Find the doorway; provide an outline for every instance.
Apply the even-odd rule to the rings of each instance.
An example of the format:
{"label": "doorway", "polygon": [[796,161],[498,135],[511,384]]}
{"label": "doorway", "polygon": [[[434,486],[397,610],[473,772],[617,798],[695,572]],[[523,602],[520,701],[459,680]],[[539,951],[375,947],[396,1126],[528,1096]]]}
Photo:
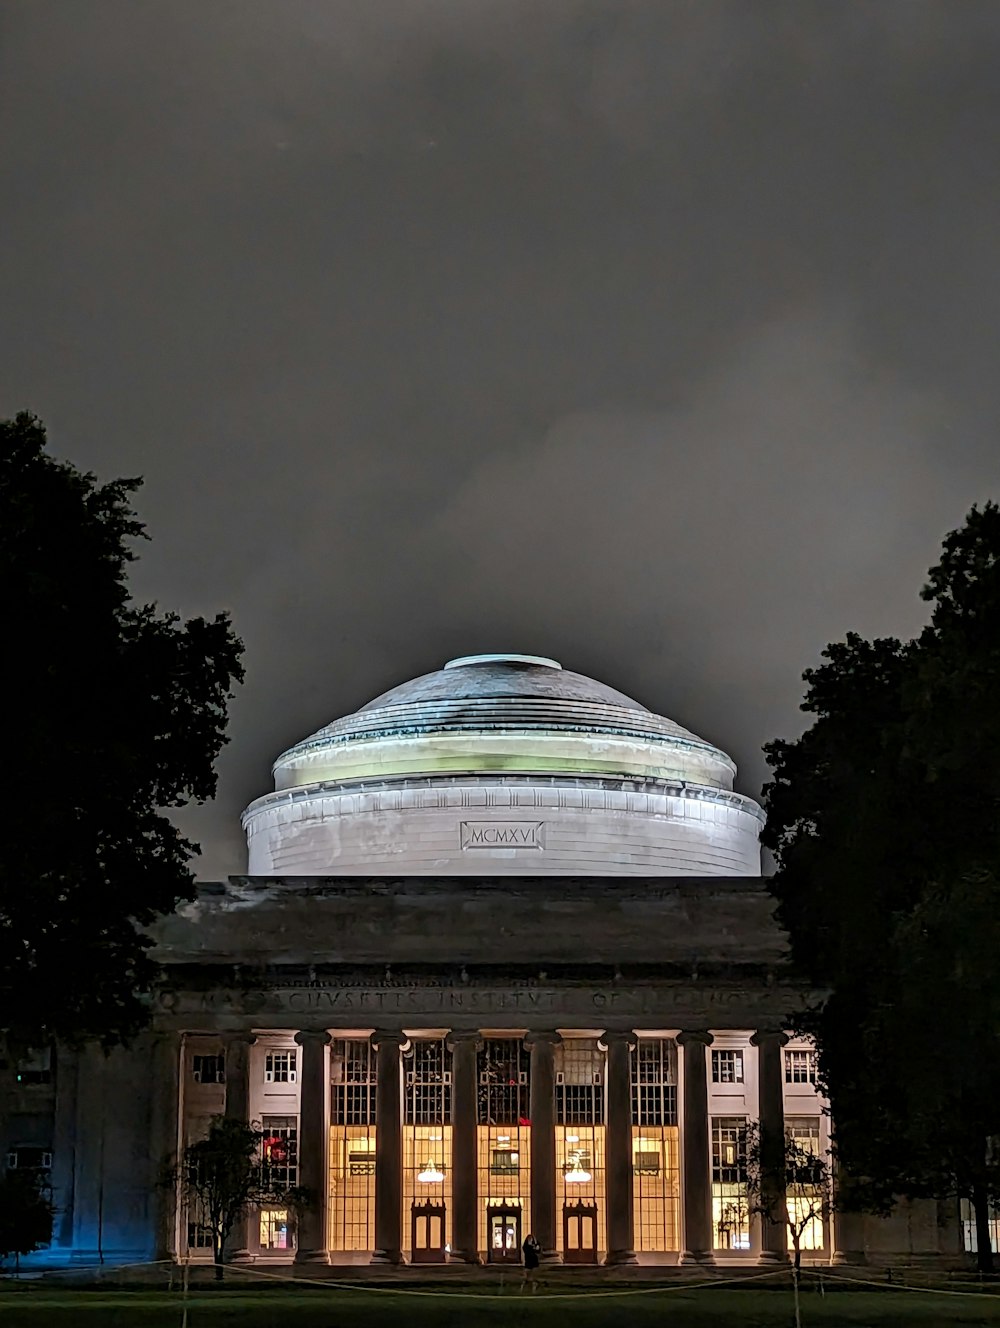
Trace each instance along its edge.
{"label": "doorway", "polygon": [[563,1207],[563,1258],[565,1263],[578,1264],[596,1264],[598,1260],[597,1241],[597,1204],[580,1201],[573,1204],[566,1203]]}
{"label": "doorway", "polygon": [[487,1259],[489,1263],[519,1263],[521,1259],[521,1208],[519,1204],[488,1205],[487,1212],[487,1234],[488,1238]]}

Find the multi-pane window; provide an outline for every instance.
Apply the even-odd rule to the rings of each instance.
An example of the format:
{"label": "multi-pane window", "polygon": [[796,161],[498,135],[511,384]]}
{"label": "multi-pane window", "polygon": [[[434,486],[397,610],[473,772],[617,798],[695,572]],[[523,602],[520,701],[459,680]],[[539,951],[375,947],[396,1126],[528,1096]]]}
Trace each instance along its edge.
{"label": "multi-pane window", "polygon": [[296,1081],[296,1050],[289,1049],[268,1051],[265,1056],[265,1062],[264,1081],[270,1083],[292,1083]]}
{"label": "multi-pane window", "polygon": [[187,1244],[189,1249],[213,1249],[213,1238],[211,1229],[207,1226],[192,1221],[187,1224]]}
{"label": "multi-pane window", "polygon": [[745,1180],[745,1139],[746,1123],[744,1118],[732,1117],[715,1117],[712,1121],[712,1180],[716,1183],[737,1183]]}
{"label": "multi-pane window", "polygon": [[742,1050],[723,1049],[719,1050],[713,1049],[711,1053],[712,1083],[737,1083],[742,1084],[744,1080],[744,1066]]}
{"label": "multi-pane window", "polygon": [[331,1046],[331,1123],[335,1125],[369,1125],[375,1123],[376,1096],[376,1059],[374,1051],[367,1039],[336,1039]]}
{"label": "multi-pane window", "polygon": [[529,1108],[529,1054],[520,1038],[486,1038],[477,1054],[478,1081],[478,1119],[480,1124],[508,1125],[527,1124]]}
{"label": "multi-pane window", "polygon": [[451,1102],[451,1055],[443,1039],[414,1040],[412,1053],[406,1073],[405,1120],[406,1124],[444,1124],[450,1122]]}
{"label": "multi-pane window", "polygon": [[224,1056],[220,1054],[194,1055],[192,1059],[192,1077],[195,1082],[205,1084],[219,1084],[225,1082],[224,1063]]}
{"label": "multi-pane window", "polygon": [[555,1049],[556,1120],[558,1124],[601,1124],[604,1118],[604,1100],[603,1077],[604,1056],[593,1039],[573,1038],[565,1041]]}
{"label": "multi-pane window", "polygon": [[673,1126],[677,1124],[676,1058],[674,1041],[670,1039],[639,1039],[631,1057],[632,1075],[632,1120],[635,1125]]}
{"label": "multi-pane window", "polygon": [[511,1147],[508,1141],[505,1147],[491,1149],[490,1173],[494,1175],[507,1176],[516,1176],[519,1172],[519,1153]]}
{"label": "multi-pane window", "polygon": [[290,1189],[297,1185],[297,1121],[295,1117],[271,1116],[263,1118],[262,1127],[261,1158],[269,1182],[284,1189]]}
{"label": "multi-pane window", "polygon": [[802,1084],[815,1084],[817,1080],[817,1054],[815,1050],[789,1050],[784,1051],[785,1083]]}

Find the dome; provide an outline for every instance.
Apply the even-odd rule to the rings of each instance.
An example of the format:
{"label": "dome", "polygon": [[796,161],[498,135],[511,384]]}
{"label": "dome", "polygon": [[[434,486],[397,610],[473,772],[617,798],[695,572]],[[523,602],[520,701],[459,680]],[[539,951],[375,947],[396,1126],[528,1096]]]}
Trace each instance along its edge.
{"label": "dome", "polygon": [[[755,804],[732,791],[736,767],[724,752],[620,691],[539,655],[491,654],[464,656],[387,691],[283,752],[273,766],[275,793],[255,801],[243,816],[251,848],[251,870],[326,871],[467,871],[483,869],[466,854],[473,832],[493,843],[489,826],[506,818],[498,847],[498,869],[524,873],[562,869],[581,860],[578,852],[553,853],[540,843],[587,812],[577,829],[598,841],[602,816],[608,844],[578,870],[663,869],[655,844],[671,817],[671,798],[684,804],[682,820],[726,824],[730,811],[753,822],[752,875],[760,869],[756,841],[761,815]],[[456,818],[456,807],[492,807],[486,830],[466,830],[472,819]],[[510,815],[513,807],[548,809],[542,820]],[[707,858],[681,855],[677,860],[698,875]],[[724,852],[716,855],[720,875],[734,865]],[[563,804],[566,815],[554,819],[548,812]]]}

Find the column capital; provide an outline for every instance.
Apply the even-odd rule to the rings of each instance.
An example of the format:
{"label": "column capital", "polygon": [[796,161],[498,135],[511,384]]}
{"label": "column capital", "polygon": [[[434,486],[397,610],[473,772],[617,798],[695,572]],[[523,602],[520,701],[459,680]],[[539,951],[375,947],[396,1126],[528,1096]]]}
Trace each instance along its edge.
{"label": "column capital", "polygon": [[547,1045],[555,1047],[563,1042],[562,1036],[554,1030],[531,1030],[525,1034],[523,1041],[525,1046],[529,1049],[534,1046],[542,1046]]}
{"label": "column capital", "polygon": [[610,1051],[612,1045],[618,1045],[625,1044],[630,1051],[636,1046],[638,1039],[634,1030],[624,1029],[622,1030],[606,1030],[599,1036],[598,1045],[601,1050]]}
{"label": "column capital", "polygon": [[331,1034],[326,1029],[301,1029],[294,1034],[294,1040],[300,1047],[309,1044],[318,1044],[322,1046],[330,1045],[332,1039]]}
{"label": "column capital", "polygon": [[760,1029],[753,1033],[750,1039],[750,1045],[759,1048],[763,1046],[776,1044],[780,1048],[787,1044],[789,1037],[782,1029]]}
{"label": "column capital", "polygon": [[693,1044],[699,1044],[703,1046],[708,1047],[712,1045],[714,1041],[714,1036],[709,1032],[705,1030],[683,1030],[677,1036],[676,1040],[677,1044],[683,1047]]}
{"label": "column capital", "polygon": [[394,1045],[401,1050],[405,1049],[409,1043],[409,1038],[400,1030],[375,1029],[370,1036],[371,1043],[377,1050],[382,1046],[390,1047]]}
{"label": "column capital", "polygon": [[477,1052],[483,1047],[483,1036],[479,1030],[451,1030],[446,1035],[446,1045],[448,1050],[454,1053],[458,1046],[470,1046]]}

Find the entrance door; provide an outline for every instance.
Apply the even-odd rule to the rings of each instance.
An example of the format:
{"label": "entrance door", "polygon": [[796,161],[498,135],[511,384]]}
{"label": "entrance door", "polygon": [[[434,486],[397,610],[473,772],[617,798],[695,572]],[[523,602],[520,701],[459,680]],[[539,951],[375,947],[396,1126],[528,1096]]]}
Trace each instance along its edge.
{"label": "entrance door", "polygon": [[521,1205],[505,1204],[487,1207],[488,1229],[488,1263],[518,1263],[521,1259]]}
{"label": "entrance door", "polygon": [[565,1203],[563,1209],[563,1255],[565,1263],[597,1263],[597,1205],[581,1201],[574,1204]]}
{"label": "entrance door", "polygon": [[413,1203],[411,1209],[411,1258],[413,1263],[430,1262],[442,1263],[446,1261],[445,1235],[445,1206],[428,1200],[424,1203]]}

